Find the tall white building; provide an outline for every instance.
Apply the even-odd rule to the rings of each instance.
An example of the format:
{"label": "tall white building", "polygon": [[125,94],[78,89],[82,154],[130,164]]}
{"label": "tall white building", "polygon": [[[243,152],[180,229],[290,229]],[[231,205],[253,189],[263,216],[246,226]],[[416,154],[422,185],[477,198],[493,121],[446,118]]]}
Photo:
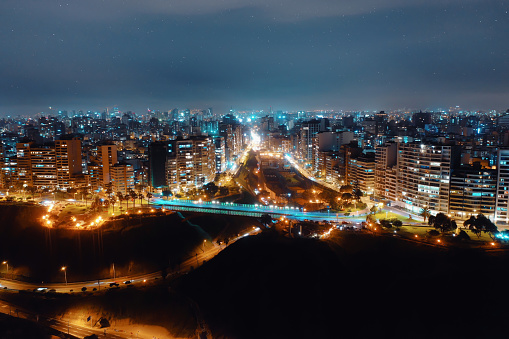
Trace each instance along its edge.
{"label": "tall white building", "polygon": [[410,144],[399,144],[398,157],[398,193],[396,198],[403,207],[414,212],[419,213],[423,207],[428,207],[432,213],[436,213],[440,212],[449,213],[449,198],[451,169],[459,163],[461,153],[457,146],[444,145],[438,144],[436,145],[430,144],[408,143]]}
{"label": "tall white building", "polygon": [[496,195],[495,218],[495,222],[504,223],[509,224],[509,215],[508,211],[509,207],[509,149],[499,149],[497,155],[498,180],[497,185]]}

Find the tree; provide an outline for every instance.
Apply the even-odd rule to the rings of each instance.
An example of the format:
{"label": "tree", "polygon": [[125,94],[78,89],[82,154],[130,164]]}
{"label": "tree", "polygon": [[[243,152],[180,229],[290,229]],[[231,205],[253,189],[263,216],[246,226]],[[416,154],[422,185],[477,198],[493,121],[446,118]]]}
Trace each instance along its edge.
{"label": "tree", "polygon": [[102,204],[102,202],[99,196],[97,195],[95,195],[92,202],[91,207],[92,210],[95,210],[100,211]]}
{"label": "tree", "polygon": [[136,192],[132,189],[130,188],[128,192],[128,197],[132,199],[133,199],[133,208],[135,208],[135,200],[137,196]]}
{"label": "tree", "polygon": [[353,196],[351,193],[343,193],[341,196],[341,200],[345,201],[346,202],[350,202],[348,201],[352,200]]}
{"label": "tree", "polygon": [[[74,195],[77,193],[78,192],[76,188],[70,187],[66,189],[67,193]],[[73,196],[73,197],[74,198],[76,196]],[[29,187],[26,188],[29,189]]]}
{"label": "tree", "polygon": [[428,220],[428,224],[432,226],[436,229],[442,231],[440,232],[444,233],[455,230],[457,227],[456,222],[443,213],[439,213],[435,216],[430,216]]}
{"label": "tree", "polygon": [[366,222],[370,223],[374,223],[372,224],[376,223],[376,219],[374,215],[372,214],[368,214],[366,217]]}
{"label": "tree", "polygon": [[86,207],[87,206],[88,194],[90,190],[89,186],[81,186],[79,190],[82,196],[82,200],[84,199],[86,203]]}
{"label": "tree", "polygon": [[108,208],[111,203],[111,200],[109,199],[105,199],[102,203],[103,206],[107,208],[106,209]]}
{"label": "tree", "polygon": [[117,199],[114,195],[110,200],[110,204],[112,205],[113,212],[114,214],[114,208],[116,203],[116,199]]}
{"label": "tree", "polygon": [[429,207],[425,206],[426,207],[421,208],[420,213],[419,215],[423,217],[424,221],[425,223],[426,221],[426,219],[430,217],[431,214],[430,211]]}
{"label": "tree", "polygon": [[113,186],[111,182],[110,182],[105,185],[106,189],[106,194],[107,194],[110,199],[113,192],[112,186]]}
{"label": "tree", "polygon": [[149,191],[146,195],[147,201],[151,201],[150,200],[153,196],[154,195],[150,192]]}
{"label": "tree", "polygon": [[472,216],[464,222],[464,226],[468,228],[475,234],[479,237],[481,236],[482,232],[488,233],[493,240],[495,234],[499,232],[495,224],[485,216],[483,214],[479,214],[476,216]]}
{"label": "tree", "polygon": [[362,196],[364,196],[364,194],[360,189],[359,182],[355,180],[353,190],[352,192],[353,196],[356,201],[359,201]]}
{"label": "tree", "polygon": [[370,213],[372,214],[376,214],[377,213],[379,209],[377,205],[375,203],[370,209]]}
{"label": "tree", "polygon": [[390,220],[385,219],[381,219],[383,220],[380,220],[380,224],[383,228],[387,228],[388,229],[392,228],[392,224]]}
{"label": "tree", "polygon": [[401,220],[394,218],[395,219],[391,219],[393,226],[395,226],[397,228],[401,227],[403,224]]}
{"label": "tree", "polygon": [[219,188],[220,195],[223,196],[229,195],[229,191],[228,187],[224,186],[223,186]]}
{"label": "tree", "polygon": [[[117,192],[116,194],[119,200],[120,205],[123,199],[124,201],[124,196],[122,192],[118,191],[120,192]],[[127,207],[126,205],[126,209],[127,211]]]}
{"label": "tree", "polygon": [[162,193],[163,197],[167,197],[165,198],[168,199],[168,197],[172,196],[172,194],[170,190],[166,189],[167,190],[163,190]]}
{"label": "tree", "polygon": [[204,190],[206,191],[208,195],[212,196],[212,197],[218,192],[219,188],[214,182],[211,182],[203,186]]}
{"label": "tree", "polygon": [[36,191],[37,191],[37,188],[33,186],[28,186],[27,185],[26,190],[29,191],[32,196],[34,196]]}

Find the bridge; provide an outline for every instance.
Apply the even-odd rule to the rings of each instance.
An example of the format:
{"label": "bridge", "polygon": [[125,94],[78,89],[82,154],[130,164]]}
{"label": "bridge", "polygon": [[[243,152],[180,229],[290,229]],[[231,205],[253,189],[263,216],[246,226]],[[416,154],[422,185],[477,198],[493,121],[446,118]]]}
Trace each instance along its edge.
{"label": "bridge", "polygon": [[[335,213],[331,213],[327,211],[317,211],[309,212],[302,210],[297,207],[288,207],[290,206],[281,207],[273,205],[267,206],[259,204],[249,205],[251,204],[239,204],[231,202],[203,201],[173,199],[167,200],[159,198],[155,198],[150,200],[152,205],[176,211],[193,212],[253,217],[260,217],[265,214],[267,214],[276,219],[284,216],[289,218],[302,220],[306,219],[311,220],[336,220],[339,216]],[[355,219],[356,216],[351,216],[350,219]],[[356,217],[360,220],[365,218]]]}

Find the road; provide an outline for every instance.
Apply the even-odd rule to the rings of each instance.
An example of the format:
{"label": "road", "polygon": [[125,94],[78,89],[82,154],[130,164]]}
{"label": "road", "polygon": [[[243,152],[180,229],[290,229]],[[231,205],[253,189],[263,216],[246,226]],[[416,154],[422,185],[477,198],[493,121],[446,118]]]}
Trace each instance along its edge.
{"label": "road", "polygon": [[[13,290],[31,290],[42,289],[39,293],[44,293],[52,289],[59,293],[76,292],[81,293],[81,288],[86,287],[87,291],[91,291],[95,288],[99,290],[111,288],[110,284],[115,282],[119,284],[119,288],[124,288],[128,285],[138,286],[149,283],[162,278],[162,271],[158,271],[146,274],[133,275],[97,280],[77,282],[61,283],[47,283],[41,284],[8,279],[0,279],[0,288],[6,287]],[[178,271],[172,271],[168,267],[165,272],[171,272],[165,277],[170,278],[177,275],[188,272],[193,268],[195,268],[212,258],[226,247],[214,244],[207,246],[205,250],[200,249],[180,264]],[[243,237],[253,235],[258,233],[260,229],[256,228],[230,241],[230,244]],[[131,284],[124,284],[125,281],[131,281]]]}
{"label": "road", "polygon": [[120,332],[116,332],[111,328],[102,329],[90,327],[86,327],[73,324],[65,320],[50,317],[40,314],[34,313],[2,300],[0,300],[0,312],[12,316],[36,322],[43,326],[50,327],[63,333],[71,335],[80,338],[94,334],[98,335],[102,338],[110,338],[114,339],[121,338],[131,338],[130,334]]}
{"label": "road", "polygon": [[[59,293],[65,293],[71,291],[81,293],[81,288],[86,287],[89,292],[94,288],[101,289],[110,289],[110,283],[115,282],[119,283],[119,287],[112,288],[128,288],[123,282],[128,280],[133,282],[129,285],[137,286],[145,284],[162,278],[161,270],[153,273],[120,277],[116,279],[107,279],[90,281],[65,283],[38,284],[6,279],[0,279],[0,288],[6,288],[12,290],[32,290],[42,289],[40,293],[44,293],[52,288]],[[13,304],[0,300],[0,312],[14,316],[38,322],[42,325],[50,327],[62,332],[81,338],[95,333],[101,338],[134,338],[131,334],[119,332],[112,328],[106,328],[106,333],[101,329],[76,325],[65,320],[53,318],[43,315],[33,313],[29,310],[25,310]],[[178,271],[169,273],[168,278],[181,274],[186,273],[211,259],[227,246],[225,245],[221,246],[216,244],[211,244],[205,250],[200,250],[180,264]],[[256,234],[261,230],[256,228],[230,241],[230,244],[244,237]],[[138,338],[144,338],[142,335]]]}

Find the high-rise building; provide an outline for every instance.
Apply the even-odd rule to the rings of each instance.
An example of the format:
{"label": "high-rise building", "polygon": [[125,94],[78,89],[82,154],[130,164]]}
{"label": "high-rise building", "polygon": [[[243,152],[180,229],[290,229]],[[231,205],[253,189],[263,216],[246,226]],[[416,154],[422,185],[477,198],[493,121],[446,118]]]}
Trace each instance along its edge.
{"label": "high-rise building", "polygon": [[494,217],[495,210],[497,183],[497,170],[489,168],[482,168],[480,162],[476,162],[472,165],[468,165],[462,166],[452,172],[450,186],[449,213],[453,216],[465,219],[472,215],[476,215],[481,213],[490,218]]}
{"label": "high-rise building", "polygon": [[375,172],[374,193],[376,198],[379,199],[395,200],[397,188],[397,182],[393,177],[397,172],[397,159],[398,143],[390,142],[376,148],[375,165]]}
{"label": "high-rise building", "polygon": [[24,142],[22,143],[17,143],[16,146],[17,159],[16,174],[16,179],[25,183],[29,185],[33,185],[32,176],[32,167],[30,149],[34,142]]}
{"label": "high-rise building", "polygon": [[220,137],[214,137],[215,155],[216,169],[216,173],[221,173],[225,171],[227,167],[226,156],[226,145],[224,137],[218,136]]}
{"label": "high-rise building", "polygon": [[114,165],[110,167],[110,175],[112,187],[112,191],[116,193],[119,192],[123,194],[128,194],[129,190],[134,188],[134,175],[133,166],[129,164],[125,163],[120,163]]}
{"label": "high-rise building", "polygon": [[216,157],[214,143],[212,137],[202,136],[193,136],[187,139],[179,138],[169,141],[168,148],[168,153],[166,169],[168,186],[173,190],[187,190],[193,188],[199,188],[214,179],[216,172]]}
{"label": "high-rise building", "polygon": [[326,131],[328,126],[328,119],[321,119],[319,120],[311,120],[303,123],[300,130],[299,147],[299,156],[303,159],[307,161],[312,161],[314,152],[313,151],[313,141],[317,134],[322,131]]}
{"label": "high-rise building", "polygon": [[167,186],[166,177],[166,164],[168,149],[168,141],[157,141],[150,144],[149,149],[149,178],[150,186],[156,188]]}
{"label": "high-rise building", "polygon": [[354,158],[350,158],[349,165],[349,172],[348,177],[349,183],[355,187],[357,187],[363,192],[369,194],[373,194],[375,178],[375,154],[372,152],[364,154],[364,153],[359,156]]}
{"label": "high-rise building", "polygon": [[509,224],[509,148],[499,148],[497,156],[497,162],[498,176],[496,196],[495,221],[501,223]]}
{"label": "high-rise building", "polygon": [[75,138],[67,140],[56,140],[55,143],[56,168],[57,172],[57,185],[61,188],[65,188],[70,186],[73,178],[82,172],[81,143],[80,139]]}
{"label": "high-rise building", "polygon": [[57,187],[57,165],[55,148],[48,146],[34,146],[30,148],[30,159],[32,170],[32,181],[34,186],[39,187]]}
{"label": "high-rise building", "polygon": [[114,165],[118,163],[117,146],[115,145],[101,145],[97,147],[97,161],[99,165],[100,172],[99,179],[99,186],[103,187],[111,181],[111,177],[110,168]]}
{"label": "high-rise building", "polygon": [[434,213],[442,212],[449,213],[449,203],[450,181],[452,169],[456,167],[460,162],[461,152],[459,146],[446,145],[440,144],[423,144],[415,143],[401,144],[400,142],[398,152],[398,195],[396,198],[403,207],[414,212],[419,213],[423,207],[427,207]]}
{"label": "high-rise building", "polygon": [[16,143],[17,153],[17,165],[16,178],[27,185],[32,185],[38,187],[49,187],[66,188],[71,186],[75,175],[81,174],[81,141],[77,139],[69,140],[57,140],[55,144],[41,145],[36,145],[32,142]]}

